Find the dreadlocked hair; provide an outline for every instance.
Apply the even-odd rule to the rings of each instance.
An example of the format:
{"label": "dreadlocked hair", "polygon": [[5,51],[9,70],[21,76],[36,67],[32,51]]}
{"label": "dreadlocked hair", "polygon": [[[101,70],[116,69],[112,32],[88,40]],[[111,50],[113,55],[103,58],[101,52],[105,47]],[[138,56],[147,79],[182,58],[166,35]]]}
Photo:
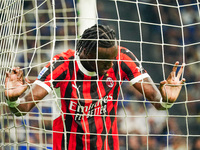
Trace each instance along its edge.
{"label": "dreadlocked hair", "polygon": [[77,43],[77,53],[79,56],[81,52],[85,49],[85,55],[86,55],[92,52],[92,53],[96,53],[97,45],[97,41],[98,43],[98,47],[107,48],[113,47],[115,44],[115,34],[114,30],[109,27],[110,26],[99,25],[95,25],[90,28],[86,29],[82,35],[80,40]]}

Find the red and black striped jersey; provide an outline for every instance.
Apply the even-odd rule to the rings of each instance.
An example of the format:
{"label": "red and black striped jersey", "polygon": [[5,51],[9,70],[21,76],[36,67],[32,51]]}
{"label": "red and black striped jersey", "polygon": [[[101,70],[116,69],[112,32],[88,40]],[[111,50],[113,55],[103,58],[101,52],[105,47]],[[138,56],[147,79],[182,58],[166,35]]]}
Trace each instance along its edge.
{"label": "red and black striped jersey", "polygon": [[56,88],[60,88],[61,98],[61,108],[62,112],[60,116],[54,120],[53,127],[53,150],[59,150],[63,149],[74,150],[119,150],[119,143],[117,125],[117,119],[116,115],[117,111],[117,101],[122,81],[126,79],[130,81],[133,84],[144,78],[148,77],[148,75],[144,69],[139,65],[139,62],[132,52],[123,47],[119,47],[118,55],[113,62],[113,66],[107,72],[107,73],[101,76],[97,76],[96,72],[90,72],[83,67],[78,56],[75,56],[75,51],[70,49],[62,53],[57,55],[53,58],[52,62],[45,66],[40,73],[35,83],[45,88],[49,92],[51,91],[51,87]]}

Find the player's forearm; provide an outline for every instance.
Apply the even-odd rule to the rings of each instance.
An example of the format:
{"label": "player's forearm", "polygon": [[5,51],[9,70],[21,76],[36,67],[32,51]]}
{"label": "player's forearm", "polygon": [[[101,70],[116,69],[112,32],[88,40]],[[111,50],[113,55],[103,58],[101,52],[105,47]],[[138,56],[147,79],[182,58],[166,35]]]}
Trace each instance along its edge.
{"label": "player's forearm", "polygon": [[162,98],[162,96],[160,92],[153,81],[152,80],[151,78],[145,78],[144,80],[143,78],[143,83],[141,83],[142,81],[135,84],[134,86],[140,93],[144,95],[146,99],[150,101],[153,106],[158,110],[161,110],[166,109],[161,105],[160,101]]}
{"label": "player's forearm", "polygon": [[165,108],[161,105],[160,101],[162,98],[161,94],[160,93],[157,88],[153,88],[151,92],[147,93],[149,92],[146,92],[146,97],[150,102],[151,100],[151,104],[158,110],[164,110]]}
{"label": "player's forearm", "polygon": [[163,107],[160,103],[159,101],[158,103],[154,103],[153,106],[158,110],[165,110],[167,109]]}
{"label": "player's forearm", "polygon": [[146,97],[150,102],[151,100],[152,105],[158,110],[165,110],[172,107],[173,103],[166,103],[164,99],[163,101],[163,97],[160,92],[156,86],[152,86],[150,89],[150,87],[145,90]]}
{"label": "player's forearm", "polygon": [[26,115],[37,103],[45,97],[48,93],[45,89],[38,85],[33,85],[33,86],[27,94],[23,96],[21,96],[17,99],[20,99],[19,105],[18,105],[15,107],[10,107],[10,110],[17,116],[19,116]]}
{"label": "player's forearm", "polygon": [[26,115],[28,111],[25,109],[23,109],[27,107],[22,106],[24,107],[21,107],[21,103],[18,107],[14,107],[13,109],[13,107],[9,107],[12,113],[16,115],[17,116],[22,116]]}
{"label": "player's forearm", "polygon": [[17,98],[20,99],[20,103],[19,105],[15,107],[11,107],[9,106],[10,109],[12,113],[13,113],[17,116],[21,116],[25,115],[35,106],[36,102],[32,99],[34,99],[30,94],[28,95],[27,95],[23,97]]}
{"label": "player's forearm", "polygon": [[173,105],[173,103],[171,103],[165,102],[167,101],[163,99],[163,97],[160,92],[156,89],[157,90],[153,90],[151,93],[147,94],[147,99],[152,102],[152,105],[158,110],[165,110],[171,108]]}

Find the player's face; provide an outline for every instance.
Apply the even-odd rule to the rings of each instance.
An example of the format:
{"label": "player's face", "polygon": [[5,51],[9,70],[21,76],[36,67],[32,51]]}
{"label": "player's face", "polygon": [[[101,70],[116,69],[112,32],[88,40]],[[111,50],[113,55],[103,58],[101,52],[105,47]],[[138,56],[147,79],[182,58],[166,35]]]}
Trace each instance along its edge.
{"label": "player's face", "polygon": [[117,46],[114,46],[110,48],[105,48],[99,47],[98,50],[98,56],[91,56],[91,58],[98,58],[97,61],[91,61],[89,62],[92,68],[94,68],[95,71],[98,72],[99,75],[103,75],[113,66],[113,62],[115,58],[116,56],[117,58],[118,51]]}
{"label": "player's face", "polygon": [[103,48],[99,47],[98,50],[98,62],[97,60],[98,71],[99,75],[103,75],[104,74],[113,66],[113,62],[116,57],[117,57],[118,51],[116,46],[114,46],[110,48]]}

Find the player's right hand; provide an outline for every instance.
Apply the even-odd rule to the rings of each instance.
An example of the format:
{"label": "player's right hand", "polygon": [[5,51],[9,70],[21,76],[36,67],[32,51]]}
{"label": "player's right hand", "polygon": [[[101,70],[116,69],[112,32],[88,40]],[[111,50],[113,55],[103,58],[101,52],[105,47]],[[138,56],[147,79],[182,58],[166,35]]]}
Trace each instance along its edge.
{"label": "player's right hand", "polygon": [[184,65],[185,64],[181,65],[180,69],[177,74],[176,74],[179,63],[178,60],[174,65],[174,66],[169,76],[168,76],[167,80],[162,81],[160,82],[160,86],[159,88],[164,102],[168,102],[171,103],[175,102],[178,97],[182,87],[184,84],[186,80],[184,79],[186,78],[181,78],[181,77],[183,70]]}
{"label": "player's right hand", "polygon": [[[14,67],[12,71],[10,72],[12,73],[7,72],[6,74],[5,85],[5,95],[8,100],[13,101],[17,100],[17,98],[25,92],[28,86],[28,85],[23,83],[23,71],[18,67]],[[26,78],[25,79],[25,80],[28,84],[30,81]]]}

